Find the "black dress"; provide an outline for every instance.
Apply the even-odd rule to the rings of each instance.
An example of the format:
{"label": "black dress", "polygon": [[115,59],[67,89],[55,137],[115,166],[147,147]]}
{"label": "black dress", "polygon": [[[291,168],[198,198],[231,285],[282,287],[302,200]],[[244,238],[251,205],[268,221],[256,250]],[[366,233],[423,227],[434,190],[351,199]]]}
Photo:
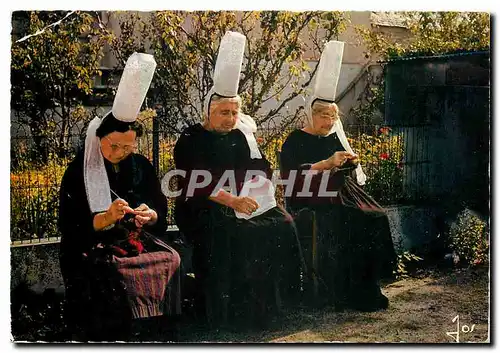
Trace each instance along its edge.
{"label": "black dress", "polygon": [[[122,248],[128,234],[124,228],[116,226],[108,230],[98,231],[93,230],[93,215],[88,204],[83,177],[83,150],[69,165],[63,177],[60,190],[59,221],[59,228],[62,234],[60,253],[60,265],[66,289],[66,320],[75,332],[79,330],[91,339],[116,339],[127,338],[133,319],[180,314],[180,288],[177,268],[181,265],[178,253],[164,242],[166,234],[166,224],[167,202],[151,164],[144,156],[132,154],[115,166],[105,159],[105,165],[111,190],[128,202],[130,207],[135,208],[144,203],[157,212],[158,220],[153,226],[146,225],[142,228],[153,236],[142,240],[145,251],[141,255],[122,257],[112,251],[114,245],[119,244]],[[111,192],[112,201],[117,197]]]}
{"label": "black dress", "polygon": [[[288,178],[294,170],[298,171],[291,195],[286,198],[287,207],[298,221],[304,212],[314,211],[318,235],[318,272],[322,301],[341,307],[347,306],[362,310],[371,310],[386,306],[386,299],[382,296],[377,282],[380,278],[393,276],[396,260],[388,219],[382,207],[356,183],[353,169],[329,174],[326,192],[338,192],[337,196],[326,196],[320,193],[323,172],[312,177],[309,189],[312,195],[305,197],[300,197],[304,182],[302,171],[309,170],[314,163],[326,159],[338,151],[346,151],[335,133],[325,137],[311,135],[301,130],[295,130],[288,137],[283,145],[280,159],[282,178]],[[299,227],[303,233],[311,230],[301,224]]]}
{"label": "black dress", "polygon": [[[199,123],[186,129],[177,142],[174,151],[176,169],[187,171],[186,177],[180,179],[179,186],[183,193],[176,199],[175,218],[181,231],[193,246],[193,266],[200,296],[196,302],[202,316],[206,313],[208,320],[216,324],[226,321],[228,312],[235,319],[245,320],[255,313],[255,318],[277,309],[275,290],[279,289],[283,300],[290,298],[298,291],[298,271],[290,265],[296,256],[296,235],[291,217],[283,208],[275,207],[260,215],[248,220],[238,219],[232,209],[212,201],[208,198],[221,177],[227,171],[234,171],[237,191],[240,192],[248,170],[261,170],[271,180],[271,170],[269,162],[265,159],[251,159],[249,147],[243,134],[238,130],[234,130],[227,134],[218,134],[205,130]],[[186,197],[190,178],[194,170],[208,170],[212,178],[211,183],[204,188],[196,189],[193,196]],[[209,304],[203,309],[203,303]]]}

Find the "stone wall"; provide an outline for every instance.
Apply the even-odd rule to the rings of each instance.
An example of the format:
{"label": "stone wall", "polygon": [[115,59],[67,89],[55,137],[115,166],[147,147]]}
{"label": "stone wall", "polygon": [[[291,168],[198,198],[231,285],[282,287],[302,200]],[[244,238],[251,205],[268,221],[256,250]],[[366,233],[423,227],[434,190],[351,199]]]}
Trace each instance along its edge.
{"label": "stone wall", "polygon": [[24,281],[29,287],[39,293],[48,288],[53,288],[58,292],[64,291],[63,282],[59,264],[59,243],[49,244],[27,246],[11,247],[11,290]]}

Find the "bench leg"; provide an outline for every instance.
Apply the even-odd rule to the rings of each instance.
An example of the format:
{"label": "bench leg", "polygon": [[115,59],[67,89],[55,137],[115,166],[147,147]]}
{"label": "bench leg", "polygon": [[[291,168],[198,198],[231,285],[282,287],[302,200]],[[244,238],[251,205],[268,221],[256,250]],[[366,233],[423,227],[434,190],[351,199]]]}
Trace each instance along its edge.
{"label": "bench leg", "polygon": [[317,235],[317,228],[315,214],[313,211],[312,224],[312,265],[313,273],[312,271],[313,279],[313,298],[316,302],[318,299],[318,285],[319,287],[317,275],[318,267]]}

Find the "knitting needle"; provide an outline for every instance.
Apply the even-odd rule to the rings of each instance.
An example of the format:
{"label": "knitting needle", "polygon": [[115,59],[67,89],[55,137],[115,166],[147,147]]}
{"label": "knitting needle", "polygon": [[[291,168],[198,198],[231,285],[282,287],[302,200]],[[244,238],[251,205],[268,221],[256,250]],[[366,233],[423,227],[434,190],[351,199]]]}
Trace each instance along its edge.
{"label": "knitting needle", "polygon": [[125,200],[121,198],[118,194],[111,189],[110,190],[117,198],[125,201]]}
{"label": "knitting needle", "polygon": [[115,196],[120,199],[122,199],[118,194],[111,189],[110,190],[114,195]]}

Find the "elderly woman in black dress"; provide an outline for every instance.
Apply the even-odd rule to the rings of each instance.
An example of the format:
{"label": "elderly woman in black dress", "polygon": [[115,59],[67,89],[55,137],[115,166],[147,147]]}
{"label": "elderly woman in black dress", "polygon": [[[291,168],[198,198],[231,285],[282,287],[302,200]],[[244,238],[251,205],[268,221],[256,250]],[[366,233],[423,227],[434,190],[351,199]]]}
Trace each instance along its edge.
{"label": "elderly woman in black dress", "polygon": [[307,127],[293,131],[287,138],[282,148],[281,157],[282,178],[288,179],[293,174],[297,176],[290,197],[287,197],[287,206],[293,215],[300,219],[301,212],[314,212],[318,237],[318,269],[316,274],[319,278],[320,297],[323,303],[333,305],[339,310],[346,308],[369,311],[388,308],[388,300],[381,292],[378,283],[379,278],[391,276],[395,263],[395,255],[387,216],[380,205],[367,194],[361,187],[367,179],[358,162],[357,156],[350,147],[341,125],[338,106],[333,102],[342,58],[343,43],[331,41],[327,44],[320,60],[315,89],[312,97],[306,106],[308,121]]}
{"label": "elderly woman in black dress", "polygon": [[135,53],[129,58],[116,95],[112,111],[102,118],[97,117],[89,123],[84,148],[69,165],[63,177],[60,192],[59,227],[62,234],[60,253],[60,263],[66,289],[66,304],[65,319],[77,340],[110,341],[131,339],[135,324],[139,323],[138,330],[147,325],[146,331],[159,329],[157,336],[148,331],[148,339],[164,340],[162,330],[168,326],[170,317],[180,314],[180,296],[177,270],[180,264],[179,254],[161,239],[165,234],[166,224],[167,202],[152,165],[145,157],[135,153],[136,139],[142,132],[136,118],[150,83],[156,64],[151,55]]}
{"label": "elderly woman in black dress", "polygon": [[[270,181],[272,172],[270,164],[260,152],[254,138],[255,124],[251,118],[241,113],[241,99],[237,94],[239,75],[246,37],[238,33],[228,32],[221,42],[214,77],[214,87],[208,94],[205,106],[205,121],[185,129],[175,145],[174,156],[176,168],[185,172],[179,183],[182,193],[177,197],[175,213],[176,223],[193,246],[193,264],[199,297],[196,305],[213,326],[229,322],[265,324],[269,316],[280,310],[280,299],[289,299],[288,293],[297,291],[298,271],[292,273],[288,264],[294,255],[295,234],[291,218],[285,210],[277,207],[274,198],[274,189]],[[253,179],[262,186],[254,188],[254,195],[242,192],[245,185],[251,185]],[[290,277],[295,276],[295,285]],[[236,52],[240,57],[234,58]]]}

